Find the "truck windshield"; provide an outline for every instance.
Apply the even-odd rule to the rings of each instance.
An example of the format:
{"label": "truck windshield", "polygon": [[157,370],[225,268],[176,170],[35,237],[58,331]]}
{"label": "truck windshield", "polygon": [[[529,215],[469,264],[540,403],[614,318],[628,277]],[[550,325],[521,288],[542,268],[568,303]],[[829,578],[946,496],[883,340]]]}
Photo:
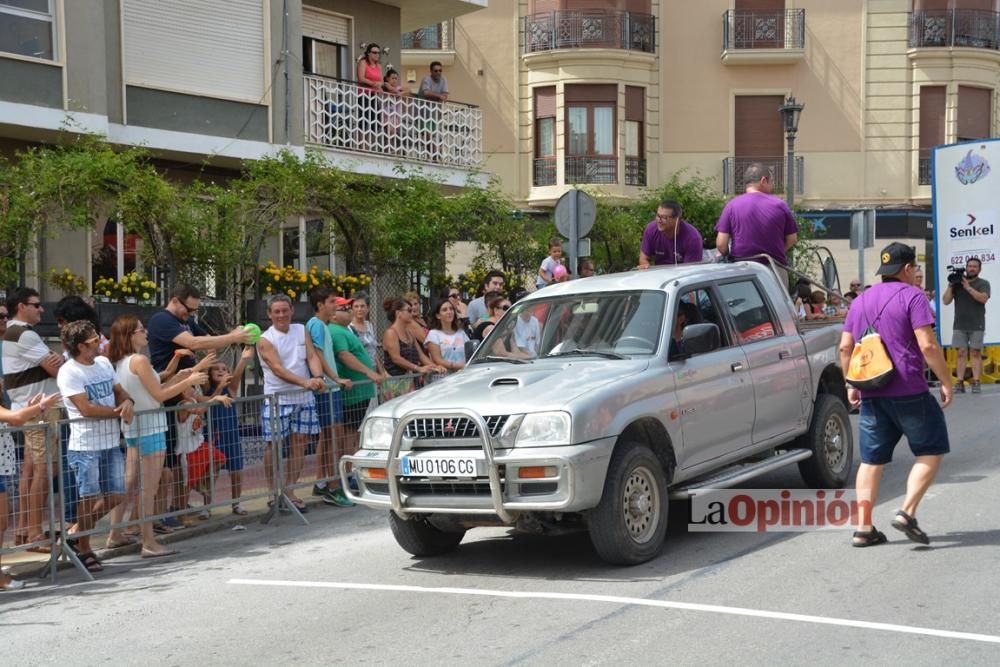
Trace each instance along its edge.
{"label": "truck windshield", "polygon": [[665,296],[661,291],[640,291],[570,295],[524,301],[513,306],[499,321],[478,349],[471,362],[486,361],[488,357],[503,357],[523,360],[570,355],[583,357],[589,354],[606,359],[653,355],[657,350],[663,326]]}

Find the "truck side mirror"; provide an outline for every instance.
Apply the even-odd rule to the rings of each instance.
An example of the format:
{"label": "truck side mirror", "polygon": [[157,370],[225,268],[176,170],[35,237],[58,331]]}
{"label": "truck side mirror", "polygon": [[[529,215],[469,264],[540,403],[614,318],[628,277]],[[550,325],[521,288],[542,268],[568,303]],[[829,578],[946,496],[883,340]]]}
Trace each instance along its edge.
{"label": "truck side mirror", "polygon": [[685,326],[683,330],[679,348],[683,357],[688,357],[713,351],[721,347],[721,335],[718,326],[713,323],[699,323]]}
{"label": "truck side mirror", "polygon": [[473,340],[467,340],[464,345],[464,350],[465,360],[469,361],[477,349],[481,341]]}

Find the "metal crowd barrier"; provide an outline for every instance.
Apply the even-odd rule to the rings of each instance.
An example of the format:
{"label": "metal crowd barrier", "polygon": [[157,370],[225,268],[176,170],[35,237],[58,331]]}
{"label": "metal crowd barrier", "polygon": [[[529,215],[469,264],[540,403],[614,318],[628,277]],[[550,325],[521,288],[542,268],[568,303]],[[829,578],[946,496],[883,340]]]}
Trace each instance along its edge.
{"label": "metal crowd barrier", "polygon": [[[0,544],[0,555],[46,552],[42,576],[50,575],[55,583],[58,560],[68,561],[86,580],[103,569],[90,539],[108,535],[104,548],[122,545],[137,530],[142,549],[141,525],[148,524],[160,535],[210,519],[212,513],[244,511],[243,504],[268,499],[261,521],[268,523],[284,512],[306,524],[303,490],[322,484],[335,488],[341,484],[337,466],[341,455],[354,453],[359,437],[335,422],[324,428],[318,423],[322,407],[332,416],[338,396],[333,392],[296,392],[233,398],[231,409],[216,401],[173,405],[133,415],[139,430],[138,442],[126,443],[118,419],[79,419],[0,429],[0,477],[5,483],[7,529]],[[437,379],[427,374],[392,377],[382,382],[365,409],[417,389]],[[17,474],[34,473],[37,466],[16,459],[31,456],[28,439],[47,437],[42,490],[18,491]],[[167,439],[174,441],[174,458],[163,449]],[[32,541],[17,539],[27,530]],[[146,544],[159,551],[163,544]],[[350,390],[341,390],[341,403]]]}

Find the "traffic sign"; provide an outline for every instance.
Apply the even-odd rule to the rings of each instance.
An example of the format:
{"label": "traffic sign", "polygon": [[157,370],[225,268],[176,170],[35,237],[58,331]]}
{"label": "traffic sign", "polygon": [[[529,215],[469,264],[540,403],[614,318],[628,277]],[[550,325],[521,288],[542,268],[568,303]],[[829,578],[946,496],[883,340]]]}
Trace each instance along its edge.
{"label": "traffic sign", "polygon": [[575,216],[577,220],[577,235],[581,237],[586,236],[592,228],[596,219],[596,205],[592,197],[584,191],[578,190],[570,190],[561,196],[556,205],[554,213],[556,227],[561,234],[567,238],[571,237],[571,229],[574,199],[575,199]]}

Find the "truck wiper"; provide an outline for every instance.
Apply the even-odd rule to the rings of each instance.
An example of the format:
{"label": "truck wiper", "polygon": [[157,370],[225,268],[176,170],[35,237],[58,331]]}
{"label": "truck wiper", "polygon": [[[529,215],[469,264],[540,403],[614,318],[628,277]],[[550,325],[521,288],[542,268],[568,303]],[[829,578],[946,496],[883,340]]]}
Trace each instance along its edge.
{"label": "truck wiper", "polygon": [[527,364],[529,361],[522,359],[497,355],[490,355],[477,359],[472,363],[489,362],[506,362],[514,364]]}
{"label": "truck wiper", "polygon": [[613,359],[620,360],[629,358],[614,352],[579,348],[558,352],[545,355],[546,358],[560,357],[565,356],[597,356],[609,359]]}

